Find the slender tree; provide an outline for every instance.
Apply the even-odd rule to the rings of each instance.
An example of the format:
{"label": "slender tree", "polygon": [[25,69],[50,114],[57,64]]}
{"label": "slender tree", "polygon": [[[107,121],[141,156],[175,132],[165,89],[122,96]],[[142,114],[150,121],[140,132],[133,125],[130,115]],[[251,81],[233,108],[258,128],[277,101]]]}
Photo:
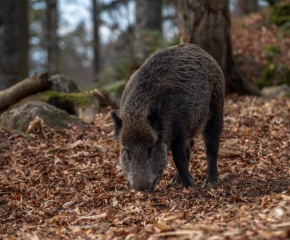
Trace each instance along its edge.
{"label": "slender tree", "polygon": [[0,13],[0,91],[13,85],[19,81],[27,77],[28,73],[28,47],[29,49],[28,40],[28,0],[1,0]]}
{"label": "slender tree", "polygon": [[143,59],[149,54],[148,50],[146,46],[146,41],[148,36],[148,32],[151,31],[156,31],[161,33],[162,31],[162,0],[136,0],[136,20],[135,27],[136,53],[138,58]]}
{"label": "slender tree", "polygon": [[58,37],[57,35],[58,19],[57,0],[46,0],[46,23],[45,36],[47,51],[47,69],[50,74],[54,74],[58,72]]}
{"label": "slender tree", "polygon": [[243,77],[233,57],[231,40],[230,35],[230,23],[229,0],[194,0],[196,1],[188,0],[178,0],[178,8],[180,36],[181,42],[185,42],[197,44],[213,56],[220,65],[225,75],[226,81],[226,89],[228,93],[259,95],[259,92],[257,88]]}
{"label": "slender tree", "polygon": [[100,67],[100,40],[99,33],[100,17],[99,19],[100,11],[99,4],[98,0],[92,0],[92,6],[93,12],[92,10],[93,28],[93,40],[94,58],[94,64],[93,62],[94,73],[95,75],[99,73]]}

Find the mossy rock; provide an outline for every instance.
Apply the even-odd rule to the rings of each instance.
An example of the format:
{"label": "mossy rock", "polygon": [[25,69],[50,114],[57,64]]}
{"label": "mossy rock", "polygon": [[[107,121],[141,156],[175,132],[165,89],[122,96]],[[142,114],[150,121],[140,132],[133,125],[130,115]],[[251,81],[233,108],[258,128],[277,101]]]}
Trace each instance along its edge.
{"label": "mossy rock", "polygon": [[282,84],[284,85],[272,86],[268,87],[264,87],[261,92],[262,92],[262,94],[266,96],[277,97],[289,97],[290,95],[290,86],[286,84]]}
{"label": "mossy rock", "polygon": [[14,105],[9,107],[9,109],[13,109],[24,105],[30,102],[37,101],[41,101],[52,105],[58,108],[67,112],[67,113],[75,115],[82,119],[93,120],[96,114],[98,114],[103,107],[112,106],[114,109],[119,107],[119,100],[113,97],[106,91],[101,92],[96,89],[93,90],[88,92],[70,93],[63,93],[55,91],[48,91],[39,93],[28,97],[23,99]]}
{"label": "mossy rock", "polygon": [[31,121],[32,121],[37,117],[41,118],[45,124],[52,128],[61,130],[69,127],[69,125],[76,125],[80,127],[84,127],[84,122],[76,116],[71,115],[64,111],[44,102],[34,101],[35,102],[30,102],[20,107],[9,110],[0,115],[0,126],[4,128],[18,130],[26,132],[27,129]]}
{"label": "mossy rock", "polygon": [[54,74],[56,75],[52,75],[50,79],[52,80],[53,85],[51,88],[51,90],[60,92],[65,93],[73,93],[80,92],[80,90],[74,79],[68,76],[60,74]]}
{"label": "mossy rock", "polygon": [[93,102],[94,100],[91,94],[81,92],[79,93],[63,93],[55,91],[45,91],[41,96],[39,100],[45,102],[46,102],[56,107],[66,111],[71,114],[76,114],[75,108],[84,108],[90,106]]}
{"label": "mossy rock", "polygon": [[28,96],[17,103],[9,107],[9,109],[13,109],[14,108],[19,107],[29,102],[38,101],[40,101],[48,103],[60,109],[64,110],[70,114],[72,114],[76,115],[76,113],[75,108],[79,108],[81,107],[83,108],[89,106],[94,101],[93,97],[89,94],[81,92],[79,93],[63,93],[55,91],[46,91],[44,92],[43,92]]}

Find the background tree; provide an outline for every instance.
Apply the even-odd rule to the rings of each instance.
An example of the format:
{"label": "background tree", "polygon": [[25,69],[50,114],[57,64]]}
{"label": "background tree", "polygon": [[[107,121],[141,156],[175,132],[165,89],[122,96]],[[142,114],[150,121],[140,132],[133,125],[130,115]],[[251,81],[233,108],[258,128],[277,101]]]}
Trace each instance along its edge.
{"label": "background tree", "polygon": [[28,0],[1,0],[0,15],[0,91],[13,85],[24,78],[28,76],[28,8]]}
{"label": "background tree", "polygon": [[213,56],[220,65],[225,75],[226,81],[226,89],[228,93],[248,94],[259,95],[257,88],[243,77],[235,62],[233,55],[230,34],[231,19],[229,9],[229,0],[218,0],[214,1],[208,0],[198,0],[194,1],[186,0],[180,0],[178,3],[179,29],[180,29],[180,41],[197,44]]}
{"label": "background tree", "polygon": [[46,21],[45,38],[47,50],[47,69],[50,74],[54,74],[58,72],[58,38],[57,33],[58,21],[57,0],[46,0]]}
{"label": "background tree", "polygon": [[88,36],[87,31],[86,25],[84,22],[80,22],[73,30],[66,33],[58,38],[61,46],[60,51],[59,65],[60,73],[64,74],[71,77],[75,79],[77,84],[82,88],[86,87],[92,83],[93,74],[92,61],[93,63],[92,54],[92,38]]}
{"label": "background tree", "polygon": [[44,34],[46,22],[46,4],[44,0],[29,0],[29,33],[30,37],[29,42],[29,63],[30,69],[34,72],[47,72],[47,50],[45,38]]}
{"label": "background tree", "polygon": [[144,59],[151,52],[147,45],[148,43],[148,36],[153,32],[162,33],[162,0],[136,0],[135,25],[135,33],[136,47],[135,51],[136,55],[139,59]]}
{"label": "background tree", "polygon": [[92,6],[93,32],[93,46],[94,56],[93,63],[94,73],[95,75],[99,73],[100,67],[100,41],[99,34],[100,16],[99,18],[100,12],[99,1],[97,0],[92,0]]}

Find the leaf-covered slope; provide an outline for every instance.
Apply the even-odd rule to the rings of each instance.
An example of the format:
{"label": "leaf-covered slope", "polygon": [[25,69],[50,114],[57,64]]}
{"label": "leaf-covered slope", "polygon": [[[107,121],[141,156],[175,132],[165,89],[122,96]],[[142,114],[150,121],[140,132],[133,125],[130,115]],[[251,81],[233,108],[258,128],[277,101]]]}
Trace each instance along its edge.
{"label": "leaf-covered slope", "polygon": [[97,117],[94,122],[82,130],[74,128],[60,135],[54,132],[47,132],[47,138],[33,136],[29,139],[0,130],[0,236],[15,239],[126,239],[212,239],[284,239],[289,236],[290,224],[290,182],[289,175],[290,103],[289,99],[270,99],[232,96],[226,100],[224,129],[219,157],[220,180],[217,186],[209,190],[201,189],[206,174],[206,159],[202,139],[197,139],[191,155],[190,167],[197,184],[196,191],[192,194],[180,186],[170,186],[170,182],[175,173],[175,168],[171,156],[167,168],[154,193],[138,192],[128,189],[118,163],[119,145],[113,138],[113,124],[108,111]]}

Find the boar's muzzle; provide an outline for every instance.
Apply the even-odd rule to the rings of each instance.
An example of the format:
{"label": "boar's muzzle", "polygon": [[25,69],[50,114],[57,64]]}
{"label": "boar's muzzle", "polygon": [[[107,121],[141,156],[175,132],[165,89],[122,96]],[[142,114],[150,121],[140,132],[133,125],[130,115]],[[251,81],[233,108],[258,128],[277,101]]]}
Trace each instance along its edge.
{"label": "boar's muzzle", "polygon": [[154,188],[157,179],[156,177],[153,181],[150,179],[146,179],[140,176],[134,178],[134,181],[130,181],[128,182],[129,186],[131,189],[135,189],[139,191],[143,191],[148,190],[152,192],[153,192]]}

